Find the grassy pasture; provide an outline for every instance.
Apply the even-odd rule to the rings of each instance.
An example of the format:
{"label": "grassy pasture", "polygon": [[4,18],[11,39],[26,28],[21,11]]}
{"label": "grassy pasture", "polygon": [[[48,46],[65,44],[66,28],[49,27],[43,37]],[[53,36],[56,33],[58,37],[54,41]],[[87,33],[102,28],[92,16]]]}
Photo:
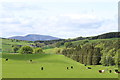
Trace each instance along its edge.
{"label": "grassy pasture", "polygon": [[[14,51],[12,50],[12,45],[23,45],[24,46],[24,45],[30,45],[30,44],[34,44],[33,42],[29,43],[28,41],[16,41],[16,40],[12,40],[12,39],[0,39],[0,49],[2,49],[2,53],[12,53]],[[62,49],[65,48],[65,46],[60,46],[60,48],[53,47],[53,48],[46,48],[43,51],[46,53],[56,53],[56,52],[58,49]],[[111,39],[96,39],[96,40],[89,40],[89,42],[91,42],[92,43],[93,42],[94,43],[94,42],[106,41],[106,40],[118,40],[119,38],[111,38]],[[75,45],[79,44],[87,40],[78,40],[78,41],[72,41],[73,44]],[[3,42],[1,43],[1,42]],[[1,50],[0,51],[1,51]]]}
{"label": "grassy pasture", "polygon": [[53,53],[55,54],[59,49],[63,49],[64,47],[57,48],[55,47],[56,48],[45,49],[42,51],[48,54],[50,53],[54,54]]}
{"label": "grassy pasture", "polygon": [[[28,55],[16,54],[10,53],[12,51],[12,49],[11,45],[24,45],[35,44],[33,43],[29,43],[26,41],[20,41],[18,42],[6,39],[2,39],[2,43],[0,44],[0,48],[2,48],[3,52],[2,61],[2,65],[1,64],[0,66],[2,66],[2,76],[4,78],[117,78],[118,76],[118,74],[113,73],[115,72],[110,73],[107,71],[104,72],[106,73],[99,73],[98,70],[108,70],[113,70],[117,67],[113,66],[106,67],[99,65],[94,66],[89,66],[93,68],[89,70],[85,68],[88,66],[85,66],[84,65],[77,62],[62,55],[53,54],[54,52],[55,54],[58,49],[62,49],[65,47],[63,46],[59,47],[61,48],[51,48],[43,49],[44,52],[48,54],[26,54]],[[103,39],[93,40],[89,40],[89,42],[97,42],[105,40],[116,40],[119,38],[113,38],[111,39]],[[81,40],[79,41],[75,41],[71,42],[74,44],[78,44],[81,43],[86,40]],[[74,69],[70,69],[71,66],[74,66]],[[9,59],[6,63],[5,59],[7,58]],[[34,60],[32,61],[34,62],[29,62],[30,59]],[[44,67],[44,70],[41,70],[41,67]],[[69,67],[69,69],[68,70],[65,68]],[[10,54],[6,54],[4,53],[8,53]]]}
{"label": "grassy pasture", "polygon": [[19,41],[18,39],[18,41],[11,39],[0,39],[1,43],[0,44],[0,49],[2,49],[2,53],[9,53],[13,52],[12,47],[12,45],[29,45],[34,43],[30,43],[27,41]]}
{"label": "grassy pasture", "polygon": [[[94,66],[89,66],[93,69],[86,69],[88,66],[84,66],[84,65],[74,61],[62,55],[52,54],[29,54],[25,55],[19,54],[3,54],[2,63],[2,70],[3,72],[2,77],[5,78],[117,78],[118,76],[119,75],[112,72],[113,73],[110,73],[107,71],[104,73],[99,73],[98,70],[100,69],[104,69],[104,70],[108,69],[108,70],[110,69],[114,70],[115,68],[115,66],[105,67],[100,65]],[[41,70],[41,67],[44,67],[44,70]],[[6,58],[10,59],[7,61],[5,61]],[[32,59],[33,61],[31,62],[28,60]],[[70,67],[72,66],[75,68],[71,69]],[[67,67],[69,67],[69,68],[67,71]]]}

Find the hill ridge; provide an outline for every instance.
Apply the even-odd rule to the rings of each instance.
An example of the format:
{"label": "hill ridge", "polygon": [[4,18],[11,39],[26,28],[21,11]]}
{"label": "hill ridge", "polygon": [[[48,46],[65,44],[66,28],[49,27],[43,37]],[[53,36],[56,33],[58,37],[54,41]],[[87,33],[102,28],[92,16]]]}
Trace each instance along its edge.
{"label": "hill ridge", "polygon": [[40,41],[53,40],[57,40],[61,38],[59,38],[47,35],[43,35],[35,34],[27,34],[29,35],[21,36],[17,36],[9,37],[9,39],[15,39],[22,40],[33,41],[42,40]]}

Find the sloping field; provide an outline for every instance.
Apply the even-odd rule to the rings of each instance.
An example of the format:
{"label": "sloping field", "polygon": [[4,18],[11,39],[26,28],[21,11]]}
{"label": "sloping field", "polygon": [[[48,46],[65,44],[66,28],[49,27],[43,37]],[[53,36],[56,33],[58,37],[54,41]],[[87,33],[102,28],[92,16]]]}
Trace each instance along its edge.
{"label": "sloping field", "polygon": [[[118,74],[113,73],[115,72],[110,73],[107,71],[104,73],[100,73],[97,71],[101,69],[108,70],[110,69],[113,70],[116,68],[112,66],[112,67],[95,66],[89,66],[93,69],[86,69],[88,66],[85,66],[66,57],[62,55],[52,54],[29,54],[25,55],[19,54],[3,54],[2,65],[2,70],[3,72],[2,77],[5,78],[117,78],[118,76]],[[71,69],[71,66],[73,66],[73,69]],[[41,70],[41,67],[43,67],[43,70]],[[8,61],[5,60],[8,58]],[[32,60],[32,62],[29,61]],[[68,70],[67,68],[68,66]]]}

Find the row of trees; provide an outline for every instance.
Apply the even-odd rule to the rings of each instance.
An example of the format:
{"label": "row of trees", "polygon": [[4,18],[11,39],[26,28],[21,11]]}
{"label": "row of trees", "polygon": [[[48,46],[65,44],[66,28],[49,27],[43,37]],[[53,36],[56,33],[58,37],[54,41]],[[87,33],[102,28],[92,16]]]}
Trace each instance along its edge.
{"label": "row of trees", "polygon": [[83,64],[90,65],[96,65],[101,64],[105,66],[120,65],[120,58],[119,60],[120,54],[120,45],[119,47],[120,43],[119,44],[118,40],[104,40],[106,41],[91,42],[87,41],[84,45],[83,43],[75,45],[72,43],[68,42],[64,44],[66,48],[61,50],[58,50],[57,53],[62,54],[74,60]]}
{"label": "row of trees", "polygon": [[95,65],[99,64],[99,62],[101,58],[100,49],[98,48],[96,48],[91,44],[87,45],[85,45],[82,47],[79,45],[73,48],[69,48],[71,47],[62,50],[60,51],[59,49],[58,53],[61,54],[62,54],[70,58],[72,58],[72,59],[77,61],[78,62],[83,63],[81,64],[91,65]]}
{"label": "row of trees", "polygon": [[115,64],[120,66],[120,58],[119,60],[120,54],[120,44],[118,40],[114,41],[113,39],[113,41],[109,41],[105,43],[104,41],[104,44],[103,49],[101,51],[102,54],[101,61],[100,61],[102,65],[107,66],[115,65]]}
{"label": "row of trees", "polygon": [[96,36],[90,37],[79,37],[72,39],[63,39],[55,40],[41,41],[34,41],[36,44],[36,42],[43,43],[46,45],[55,44],[53,43],[61,42],[65,42],[63,43],[75,41],[88,39],[88,40],[101,39],[115,38],[120,38],[120,32],[109,32],[111,33],[107,33]]}
{"label": "row of trees", "polygon": [[42,49],[40,48],[33,48],[29,46],[21,46],[23,47],[14,46],[13,49],[14,53],[29,54],[31,54],[36,53],[34,54],[44,53]]}

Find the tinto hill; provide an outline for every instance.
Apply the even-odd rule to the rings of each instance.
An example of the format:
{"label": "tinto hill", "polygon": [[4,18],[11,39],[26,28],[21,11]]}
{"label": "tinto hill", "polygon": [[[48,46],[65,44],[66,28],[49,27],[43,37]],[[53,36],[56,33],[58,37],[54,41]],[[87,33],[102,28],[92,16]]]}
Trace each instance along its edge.
{"label": "tinto hill", "polygon": [[16,36],[8,38],[10,39],[16,39],[20,40],[33,41],[40,40],[44,41],[49,40],[57,40],[61,38],[59,38],[50,36],[44,35],[30,34],[29,35],[23,36]]}

